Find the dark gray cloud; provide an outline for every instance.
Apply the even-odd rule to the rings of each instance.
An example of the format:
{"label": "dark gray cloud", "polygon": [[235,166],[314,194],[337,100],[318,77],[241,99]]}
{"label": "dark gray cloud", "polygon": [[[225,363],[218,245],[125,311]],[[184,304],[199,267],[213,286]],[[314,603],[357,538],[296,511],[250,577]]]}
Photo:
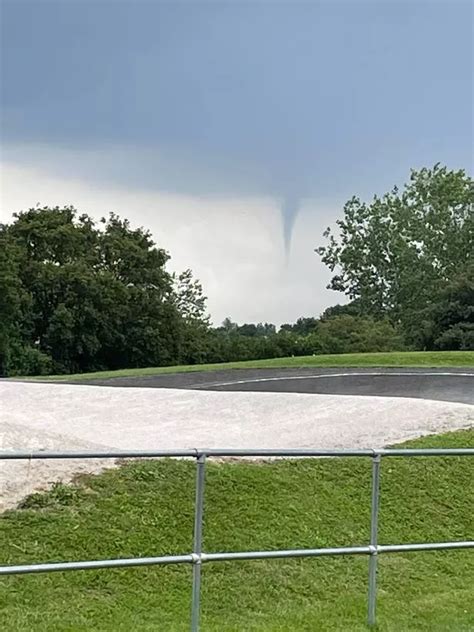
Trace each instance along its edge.
{"label": "dark gray cloud", "polygon": [[[36,159],[67,175],[189,194],[266,194],[281,199],[287,244],[301,200],[313,196],[365,194],[388,187],[405,176],[409,167],[441,161],[458,166],[471,166],[472,114],[471,4],[458,2],[206,3],[114,2],[63,2],[3,2],[2,108],[5,158],[25,162]],[[67,149],[68,161],[61,160],[61,148]]]}

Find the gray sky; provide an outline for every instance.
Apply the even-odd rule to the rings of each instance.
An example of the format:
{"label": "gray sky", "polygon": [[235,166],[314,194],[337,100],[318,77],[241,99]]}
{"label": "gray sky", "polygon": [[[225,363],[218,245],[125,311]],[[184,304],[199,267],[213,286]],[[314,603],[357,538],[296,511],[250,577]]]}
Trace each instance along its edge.
{"label": "gray sky", "polygon": [[111,209],[152,230],[159,245],[170,250],[173,268],[191,267],[204,284],[214,321],[222,319],[284,321],[315,314],[342,297],[324,289],[329,276],[313,251],[326,225],[340,216],[343,202],[355,193],[368,198],[406,180],[410,168],[442,162],[452,167],[472,168],[472,3],[458,1],[380,2],[184,2],[64,0],[60,2],[2,0],[2,219],[27,206],[70,203],[98,217]]}

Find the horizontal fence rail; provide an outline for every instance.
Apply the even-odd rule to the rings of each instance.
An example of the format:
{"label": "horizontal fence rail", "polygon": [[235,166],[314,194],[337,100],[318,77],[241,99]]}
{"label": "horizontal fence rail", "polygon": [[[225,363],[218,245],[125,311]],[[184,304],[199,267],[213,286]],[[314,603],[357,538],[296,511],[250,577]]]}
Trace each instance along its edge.
{"label": "horizontal fence rail", "polygon": [[97,451],[60,451],[38,450],[33,451],[19,450],[0,450],[0,460],[72,459],[141,458],[192,458],[199,458],[199,456],[214,457],[267,457],[271,458],[290,457],[368,457],[385,456],[389,457],[440,456],[474,456],[474,448],[392,449],[323,450],[319,449],[199,449],[170,450],[119,450]]}
{"label": "horizontal fence rail", "polygon": [[[192,553],[180,555],[81,561],[0,566],[0,576],[38,573],[179,564],[191,564],[193,569],[191,611],[191,632],[198,632],[200,619],[201,571],[203,563],[227,561],[313,557],[351,555],[369,555],[368,592],[368,624],[373,627],[376,623],[377,568],[379,554],[429,551],[474,549],[474,541],[461,541],[383,545],[378,544],[378,526],[381,460],[387,457],[457,457],[474,456],[474,448],[457,448],[452,449],[382,449],[342,450],[284,449],[196,449],[174,450],[115,450],[99,452],[89,451],[0,451],[0,461],[58,459],[108,459],[155,458],[195,458],[196,464],[195,506],[193,549]],[[205,553],[202,549],[205,488],[205,466],[208,457],[221,458],[225,457],[254,458],[355,457],[372,458],[372,468],[370,536],[368,545],[329,548]]]}

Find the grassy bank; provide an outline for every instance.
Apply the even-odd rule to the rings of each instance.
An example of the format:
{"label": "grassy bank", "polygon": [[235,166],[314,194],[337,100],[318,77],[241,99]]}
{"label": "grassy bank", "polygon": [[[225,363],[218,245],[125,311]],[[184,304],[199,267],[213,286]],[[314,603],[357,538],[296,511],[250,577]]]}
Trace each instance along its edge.
{"label": "grassy bank", "polygon": [[317,368],[332,367],[474,367],[474,351],[449,352],[398,352],[321,355],[312,356],[290,357],[261,360],[213,364],[191,365],[164,367],[152,367],[136,369],[126,369],[114,371],[105,371],[83,374],[47,376],[47,380],[59,380],[102,379],[112,377],[144,376],[183,372],[210,371],[229,369],[284,368],[294,368],[313,367]]}
{"label": "grassy bank", "polygon": [[[84,477],[76,487],[59,486],[47,494],[30,497],[23,508],[0,517],[1,563],[13,563],[181,553],[192,550],[194,464],[186,461],[132,462],[96,477]],[[368,543],[370,515],[370,460],[304,460],[263,463],[208,463],[203,550],[209,551],[317,547]],[[203,570],[203,631],[365,631],[367,559],[354,557],[207,564]],[[191,569],[187,567],[164,567],[8,577],[0,578],[0,619],[2,628],[11,632],[162,631],[188,631]],[[473,539],[474,470],[471,458],[387,459],[382,464],[380,543],[389,543]],[[394,632],[431,631],[460,632],[474,629],[474,551],[383,555],[380,560],[379,630]],[[474,431],[463,431],[419,440],[410,444],[425,447],[474,447]]]}

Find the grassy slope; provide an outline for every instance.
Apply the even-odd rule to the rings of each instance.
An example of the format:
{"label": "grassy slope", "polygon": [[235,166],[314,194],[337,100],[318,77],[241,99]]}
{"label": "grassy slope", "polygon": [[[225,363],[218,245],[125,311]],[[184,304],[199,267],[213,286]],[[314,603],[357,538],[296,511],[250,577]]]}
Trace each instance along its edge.
{"label": "grassy slope", "polygon": [[[56,491],[30,499],[30,507],[0,516],[0,563],[10,563],[190,552],[192,539],[194,464],[186,461],[133,462],[95,477],[86,477],[78,487],[58,487]],[[245,463],[208,464],[205,515],[204,551],[335,546],[367,543],[369,531],[370,463],[367,459],[282,461],[258,465]],[[365,631],[367,558],[346,557],[305,560],[282,560],[207,564],[203,571],[203,631]],[[62,573],[33,576],[4,577],[0,581],[0,627],[11,632],[27,631],[84,632],[175,631],[188,630],[191,570],[188,566]],[[444,459],[386,459],[382,464],[380,543],[473,539],[474,467],[469,457]],[[474,629],[474,551],[386,555],[380,558],[379,630],[397,632],[426,630],[462,632]],[[474,430],[421,439],[411,444],[439,447],[474,446]]]}
{"label": "grassy slope", "polygon": [[84,374],[50,376],[46,379],[62,380],[118,377],[141,376],[183,372],[206,371],[229,369],[274,368],[327,367],[469,367],[474,367],[474,352],[469,351],[453,352],[400,352],[378,353],[340,354],[277,358],[273,359],[213,364],[175,366],[171,367],[152,367],[137,369],[126,369],[114,371],[107,371]]}

